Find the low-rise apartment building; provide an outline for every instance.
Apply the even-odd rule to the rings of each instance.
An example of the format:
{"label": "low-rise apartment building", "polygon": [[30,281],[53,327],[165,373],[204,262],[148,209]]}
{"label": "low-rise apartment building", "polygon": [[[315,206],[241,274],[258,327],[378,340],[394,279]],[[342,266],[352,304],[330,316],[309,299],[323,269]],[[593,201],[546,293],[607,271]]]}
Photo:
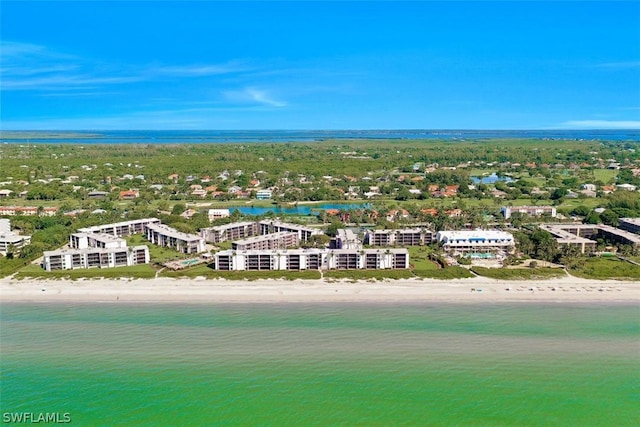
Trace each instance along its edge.
{"label": "low-rise apartment building", "polygon": [[368,231],[366,235],[366,243],[372,246],[409,246],[428,245],[432,243],[434,238],[434,234],[432,231],[418,228],[405,228],[407,229],[389,230],[391,229],[373,230]]}
{"label": "low-rise apartment building", "polygon": [[362,248],[362,243],[359,237],[352,230],[348,229],[338,229],[336,236],[331,242],[331,247],[335,249],[351,249],[358,250]]}
{"label": "low-rise apartment building", "polygon": [[258,223],[259,229],[259,234],[263,235],[278,232],[294,232],[298,234],[300,241],[308,241],[312,235],[321,234],[321,230],[314,229],[303,225],[288,223],[277,220],[263,220]]}
{"label": "low-rise apartment building", "polygon": [[200,236],[207,242],[214,243],[220,243],[225,241],[243,239],[260,234],[259,231],[258,223],[246,221],[244,222],[236,222],[228,224],[200,229]]}
{"label": "low-rise apartment building", "polygon": [[6,256],[10,249],[14,249],[17,253],[25,246],[30,244],[31,240],[31,235],[20,235],[11,231],[10,219],[0,219],[0,255]]}
{"label": "low-rise apartment building", "polygon": [[147,224],[145,227],[145,236],[150,242],[159,246],[172,248],[179,252],[187,254],[194,254],[206,251],[205,241],[201,236],[180,232],[164,224]]}
{"label": "low-rise apartment building", "polygon": [[498,230],[460,230],[456,231],[439,231],[436,236],[437,241],[441,244],[446,252],[474,257],[475,255],[486,254],[511,253],[515,248],[515,239],[511,233]]}
{"label": "low-rise apartment building", "polygon": [[553,218],[557,216],[556,208],[552,206],[504,206],[500,209],[505,219],[509,219],[513,213],[518,213],[532,217],[536,217],[541,216],[546,214]]}
{"label": "low-rise apartment building", "polygon": [[145,227],[150,224],[161,224],[160,220],[156,218],[145,218],[143,219],[133,220],[115,223],[100,225],[78,229],[79,232],[86,233],[101,233],[121,237],[137,234],[143,234],[145,231]]}
{"label": "low-rise apartment building", "polygon": [[299,241],[298,234],[293,232],[278,232],[264,235],[249,237],[249,238],[232,242],[232,250],[265,250],[282,249],[299,246]]}
{"label": "low-rise apartment building", "polygon": [[35,215],[48,216],[54,216],[58,211],[58,207],[44,207],[42,208],[30,206],[0,206],[0,216],[11,216],[22,215],[31,216]]}
{"label": "low-rise apartment building", "polygon": [[122,248],[126,248],[128,243],[123,239],[109,234],[99,233],[74,233],[70,235],[69,247],[73,249],[100,248],[107,249]]}
{"label": "low-rise apartment building", "polygon": [[640,236],[632,232],[606,225],[600,224],[541,224],[540,228],[552,234],[556,239],[559,246],[576,246],[580,249],[582,253],[593,252],[596,248],[596,239],[601,238],[611,242],[629,245],[636,247],[640,247]]}
{"label": "low-rise apartment building", "polygon": [[53,251],[45,251],[43,256],[42,267],[47,271],[79,269],[94,268],[111,268],[150,263],[149,251],[147,246],[141,245],[142,246],[110,248],[90,247],[79,249],[72,248]]}
{"label": "low-rise apartment building", "polygon": [[619,221],[619,228],[626,231],[637,234],[640,234],[640,218],[620,218]]}
{"label": "low-rise apartment building", "polygon": [[217,220],[217,219],[226,218],[230,216],[230,210],[228,209],[209,209],[208,212],[208,218],[210,222]]}
{"label": "low-rise apartment building", "polygon": [[365,249],[361,250],[341,249],[293,249],[262,251],[242,251],[228,250],[219,252],[215,254],[214,266],[215,270],[228,271],[297,270],[362,269],[404,269],[409,268],[409,255],[407,249],[394,248],[392,249]]}

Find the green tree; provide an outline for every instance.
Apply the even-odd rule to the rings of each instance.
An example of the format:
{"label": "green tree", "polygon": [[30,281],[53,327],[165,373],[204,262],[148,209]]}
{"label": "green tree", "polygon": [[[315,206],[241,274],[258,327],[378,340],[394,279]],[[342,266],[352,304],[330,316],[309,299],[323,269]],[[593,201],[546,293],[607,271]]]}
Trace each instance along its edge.
{"label": "green tree", "polygon": [[173,207],[171,212],[173,216],[174,215],[179,215],[185,211],[186,209],[186,204],[184,203],[176,203]]}

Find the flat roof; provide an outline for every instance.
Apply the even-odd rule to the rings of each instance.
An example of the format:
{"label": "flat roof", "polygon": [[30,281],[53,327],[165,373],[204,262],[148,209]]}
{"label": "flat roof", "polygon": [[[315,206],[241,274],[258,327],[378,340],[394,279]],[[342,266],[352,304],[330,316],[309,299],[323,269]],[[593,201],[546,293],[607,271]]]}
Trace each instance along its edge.
{"label": "flat roof", "polygon": [[86,232],[91,233],[107,228],[112,228],[116,227],[127,226],[137,224],[143,224],[151,222],[156,223],[160,223],[160,220],[156,218],[145,218],[143,219],[132,220],[115,223],[106,224],[89,227],[83,228],[78,229],[79,232]]}
{"label": "flat roof", "polygon": [[513,239],[513,235],[511,233],[499,230],[454,230],[450,231],[439,231],[437,234],[439,241],[442,236],[448,239],[467,239],[467,240],[476,238],[479,239]]}
{"label": "flat roof", "polygon": [[287,236],[298,236],[297,233],[288,231],[283,231],[281,232],[271,233],[263,235],[252,236],[244,239],[233,241],[234,244],[247,244],[264,241],[278,239]]}
{"label": "flat roof", "polygon": [[274,255],[277,253],[284,255],[290,254],[293,255],[328,254],[332,253],[339,254],[359,254],[362,252],[365,254],[369,254],[374,253],[383,255],[387,253],[394,254],[408,254],[408,249],[404,248],[397,248],[379,249],[375,248],[361,249],[329,249],[308,248],[304,249],[276,249],[254,250],[234,250],[230,249],[217,252],[215,255],[231,256],[235,253],[245,255]]}
{"label": "flat roof", "polygon": [[600,224],[540,224],[540,228],[549,232],[558,238],[569,239],[575,242],[580,240],[577,239],[583,239],[589,241],[593,241],[593,240],[578,236],[568,231],[569,229],[586,230],[601,230],[614,235],[622,237],[636,244],[640,245],[640,236],[636,234],[617,228],[611,226]]}
{"label": "flat roof", "polygon": [[620,218],[619,221],[623,221],[627,223],[634,224],[632,225],[640,226],[640,218]]}
{"label": "flat roof", "polygon": [[245,221],[243,222],[236,222],[210,227],[208,227],[201,230],[205,230],[218,231],[223,231],[231,228],[244,227],[256,225],[256,223],[251,221]]}
{"label": "flat roof", "polygon": [[80,249],[67,248],[50,251],[44,251],[43,253],[45,257],[49,256],[66,255],[97,253],[106,253],[127,252],[130,250],[148,249],[148,246],[144,245],[140,245],[135,247],[127,248],[128,247],[120,248],[98,248],[92,247]]}
{"label": "flat roof", "polygon": [[10,233],[6,233],[0,234],[0,241],[3,242],[9,242],[7,243],[16,242],[20,242],[22,241],[31,239],[31,235],[20,235],[9,232]]}
{"label": "flat roof", "polygon": [[317,230],[303,225],[284,222],[279,220],[263,220],[258,223],[264,225],[270,225],[297,230],[300,230],[312,232],[317,232]]}
{"label": "flat roof", "polygon": [[92,233],[81,232],[77,233],[73,233],[71,236],[79,238],[86,237],[98,241],[105,243],[112,242],[126,242],[125,239],[120,238],[109,234],[103,233]]}
{"label": "flat roof", "polygon": [[166,225],[162,224],[148,224],[147,228],[157,232],[165,236],[181,239],[185,241],[199,241],[204,240],[200,236],[192,234],[184,233],[176,230]]}

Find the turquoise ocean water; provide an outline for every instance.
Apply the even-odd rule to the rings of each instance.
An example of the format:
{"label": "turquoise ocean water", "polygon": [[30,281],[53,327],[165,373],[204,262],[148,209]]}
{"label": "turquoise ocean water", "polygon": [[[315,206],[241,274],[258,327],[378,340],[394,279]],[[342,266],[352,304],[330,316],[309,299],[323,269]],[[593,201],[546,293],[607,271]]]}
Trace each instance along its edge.
{"label": "turquoise ocean water", "polygon": [[627,304],[507,304],[485,305],[425,304],[227,304],[223,305],[45,304],[3,304],[1,308],[1,413],[69,413],[72,425],[281,425],[285,426],[328,425],[598,426],[640,426],[640,307]]}

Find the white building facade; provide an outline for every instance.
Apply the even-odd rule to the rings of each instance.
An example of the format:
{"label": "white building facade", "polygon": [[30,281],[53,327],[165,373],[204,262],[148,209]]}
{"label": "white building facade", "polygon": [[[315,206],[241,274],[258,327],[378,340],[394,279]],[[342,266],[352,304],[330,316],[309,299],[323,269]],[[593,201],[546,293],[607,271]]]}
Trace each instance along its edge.
{"label": "white building facade", "polygon": [[494,253],[494,254],[499,252],[510,253],[515,249],[515,239],[511,233],[498,230],[461,230],[459,231],[439,231],[436,236],[437,241],[441,244],[446,252],[467,255]]}
{"label": "white building facade", "polygon": [[149,224],[145,226],[145,236],[150,242],[159,246],[172,248],[179,252],[187,254],[196,254],[207,251],[205,241],[201,236],[180,232],[164,224]]}
{"label": "white building facade", "polygon": [[76,249],[72,248],[53,251],[45,251],[42,264],[43,268],[47,271],[79,269],[94,268],[112,268],[126,266],[131,266],[141,264],[148,264],[150,260],[148,247],[144,245],[133,247],[107,248],[89,247],[81,249]]}
{"label": "white building facade", "polygon": [[505,206],[501,208],[501,212],[505,219],[509,219],[513,213],[518,213],[532,217],[536,217],[541,216],[547,214],[554,219],[557,215],[556,208],[552,206]]}
{"label": "white building facade", "polygon": [[249,271],[282,270],[296,271],[303,270],[359,269],[404,269],[409,268],[409,255],[407,249],[365,249],[361,250],[339,249],[294,249],[263,251],[240,251],[228,250],[215,253],[214,269],[224,271]]}

